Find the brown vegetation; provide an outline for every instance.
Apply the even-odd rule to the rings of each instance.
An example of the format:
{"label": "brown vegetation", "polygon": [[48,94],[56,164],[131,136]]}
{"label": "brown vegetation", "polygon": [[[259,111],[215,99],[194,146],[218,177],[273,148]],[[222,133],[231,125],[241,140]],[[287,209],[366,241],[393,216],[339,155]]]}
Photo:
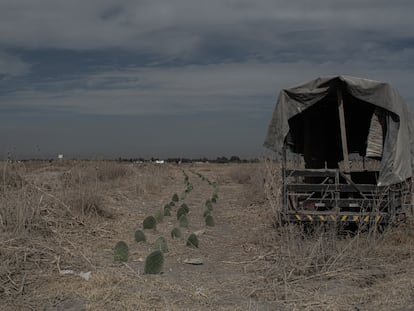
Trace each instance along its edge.
{"label": "brown vegetation", "polygon": [[[413,283],[414,271],[413,249],[414,225],[411,220],[380,233],[374,229],[339,235],[336,226],[317,226],[311,230],[295,225],[280,226],[278,215],[280,208],[280,168],[277,161],[266,160],[258,164],[233,164],[173,165],[125,164],[105,161],[89,162],[64,161],[60,162],[2,163],[2,182],[0,192],[0,302],[3,310],[60,310],[71,307],[81,310],[146,310],[150,309],[191,310],[377,310],[409,309],[414,307]],[[166,216],[157,231],[146,231],[146,242],[134,242],[134,232],[141,227],[143,219],[169,203],[173,193],[182,193],[184,186],[182,168],[188,173],[194,190],[186,196],[185,202],[189,207],[189,228],[182,228],[182,237],[173,239],[169,234],[178,224],[174,216]],[[165,254],[164,274],[155,276],[143,275],[145,258],[152,250],[152,244],[161,236],[167,237],[169,252]],[[203,215],[205,201],[211,197],[212,189],[208,182],[190,173],[190,169],[219,184],[218,199],[213,208],[215,227],[205,226]],[[114,263],[113,258],[113,247],[119,240],[125,240],[131,249],[128,263]],[[186,247],[186,237],[202,228],[199,249]],[[91,271],[92,277],[87,281],[79,277],[63,274],[65,269],[81,272]],[[194,266],[185,263],[186,259],[203,258],[204,265]],[[173,215],[183,201],[173,208]]]}

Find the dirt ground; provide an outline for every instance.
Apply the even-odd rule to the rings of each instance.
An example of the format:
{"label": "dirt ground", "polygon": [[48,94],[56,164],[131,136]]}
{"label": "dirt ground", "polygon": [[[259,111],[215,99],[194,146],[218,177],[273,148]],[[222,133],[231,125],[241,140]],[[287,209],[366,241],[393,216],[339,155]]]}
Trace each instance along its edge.
{"label": "dirt ground", "polygon": [[[275,229],[271,198],[264,196],[266,177],[263,173],[263,164],[123,164],[120,172],[112,167],[103,167],[98,163],[76,163],[61,164],[37,164],[20,170],[18,176],[23,176],[22,186],[3,188],[2,205],[3,211],[23,203],[30,216],[0,213],[1,238],[0,303],[2,310],[282,310],[414,310],[414,226],[409,222],[381,234],[363,233],[357,236],[343,237],[324,231],[305,238],[300,228],[289,226]],[[134,242],[134,232],[142,227],[144,217],[155,214],[170,202],[174,192],[182,197],[186,188],[184,181],[186,173],[193,188],[157,226],[156,230],[144,230],[148,241],[141,243]],[[161,236],[166,238],[168,247],[162,275],[144,275],[144,260],[153,249],[155,240]],[[175,213],[183,202],[190,208],[188,228],[181,228],[182,237],[173,239],[169,233],[178,223]],[[214,227],[206,227],[203,216],[206,200],[212,197],[214,190],[213,182],[217,183],[218,199],[213,206]],[[127,263],[114,262],[113,251],[115,244],[122,240],[129,245],[129,258]],[[193,232],[197,233],[200,243],[199,248],[186,247],[186,238]],[[203,265],[192,265],[185,262],[189,259],[202,259]],[[78,274],[82,272],[91,272],[88,281]],[[12,227],[5,217],[16,220]]]}

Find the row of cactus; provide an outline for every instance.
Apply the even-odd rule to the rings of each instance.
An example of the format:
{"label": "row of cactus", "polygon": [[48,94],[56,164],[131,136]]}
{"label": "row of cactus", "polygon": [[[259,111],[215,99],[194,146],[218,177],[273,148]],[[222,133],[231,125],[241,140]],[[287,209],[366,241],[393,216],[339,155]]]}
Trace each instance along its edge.
{"label": "row of cactus", "polygon": [[[145,261],[144,274],[161,274],[164,261],[164,253],[168,252],[167,240],[163,237],[159,237],[154,244],[154,250],[147,257]],[[173,208],[178,203],[180,199],[176,193],[172,197],[170,203],[166,204],[163,210],[158,210],[154,216],[147,216],[143,222],[143,229],[146,230],[151,229],[156,230],[158,224],[162,223],[165,216],[171,216]],[[114,261],[124,262],[128,261],[129,252],[128,245],[123,241],[119,241],[114,248]],[[189,208],[184,202],[177,210],[176,215],[180,227],[188,228],[188,223],[187,215],[189,212]],[[186,245],[190,247],[194,247],[198,248],[199,244],[197,236],[195,233],[191,233],[187,239]],[[134,240],[139,243],[147,240],[143,230],[136,230],[134,234]],[[193,187],[189,180],[188,175],[183,171],[185,177],[184,181],[186,188],[184,192],[184,196],[192,191]],[[171,236],[173,239],[180,238],[182,234],[179,228],[176,227],[171,230]]]}
{"label": "row of cactus", "polygon": [[215,225],[215,221],[212,215],[213,209],[213,203],[217,203],[218,197],[218,186],[216,182],[213,182],[203,175],[201,173],[192,171],[192,173],[200,177],[203,181],[207,181],[209,185],[213,187],[214,189],[211,199],[206,200],[205,205],[205,210],[203,214],[204,220],[205,220],[205,224],[208,226],[214,227]]}
{"label": "row of cactus", "polygon": [[186,187],[184,191],[181,196],[183,200],[184,198],[185,200],[186,195],[192,191],[193,189],[193,185],[190,183],[189,178],[189,177],[183,169],[184,181],[184,183]]}

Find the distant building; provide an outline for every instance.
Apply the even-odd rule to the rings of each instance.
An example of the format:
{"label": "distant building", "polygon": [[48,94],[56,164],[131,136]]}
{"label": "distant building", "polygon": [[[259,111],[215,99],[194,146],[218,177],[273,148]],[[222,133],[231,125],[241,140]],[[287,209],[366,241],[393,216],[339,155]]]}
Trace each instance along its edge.
{"label": "distant building", "polygon": [[63,154],[58,154],[57,158],[60,160],[63,160],[64,157]]}

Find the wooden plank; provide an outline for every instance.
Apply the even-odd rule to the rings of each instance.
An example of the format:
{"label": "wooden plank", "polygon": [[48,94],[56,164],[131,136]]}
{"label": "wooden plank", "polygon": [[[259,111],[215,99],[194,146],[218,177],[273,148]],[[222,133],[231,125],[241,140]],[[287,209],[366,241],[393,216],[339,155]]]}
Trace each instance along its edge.
{"label": "wooden plank", "polygon": [[347,142],[346,130],[346,126],[344,112],[343,101],[342,92],[339,86],[337,90],[338,106],[339,118],[340,122],[341,140],[343,153],[344,165],[344,173],[349,175],[350,171]]}

